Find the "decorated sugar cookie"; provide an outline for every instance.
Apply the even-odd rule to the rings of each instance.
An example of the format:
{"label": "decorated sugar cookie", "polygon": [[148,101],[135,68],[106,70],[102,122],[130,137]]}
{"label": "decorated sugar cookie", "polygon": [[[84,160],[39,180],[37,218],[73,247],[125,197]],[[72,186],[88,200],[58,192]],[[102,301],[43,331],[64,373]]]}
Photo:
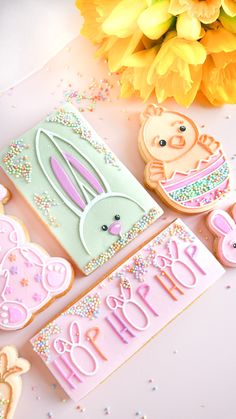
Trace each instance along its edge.
{"label": "decorated sugar cookie", "polygon": [[0,419],[12,419],[14,415],[21,394],[22,386],[22,382],[21,375],[27,372],[30,368],[29,362],[25,359],[18,357],[18,353],[16,348],[12,346],[4,346],[0,351]]}
{"label": "decorated sugar cookie", "polygon": [[148,187],[155,190],[158,195],[169,205],[173,208],[179,211],[189,213],[196,213],[205,211],[212,208],[229,190],[230,186],[230,181],[229,166],[223,151],[221,144],[212,137],[207,135],[201,135],[197,126],[190,118],[177,112],[169,111],[162,107],[152,104],[147,106],[146,110],[142,115],[142,120],[139,138],[139,147],[141,155],[146,163],[145,174],[145,181]]}
{"label": "decorated sugar cookie", "polygon": [[224,269],[213,255],[181,220],[176,220],[130,257],[124,261],[84,296],[77,299],[61,313],[41,329],[31,340],[34,350],[41,358],[69,396],[77,402],[108,377],[156,334],[197,298],[224,273]]}
{"label": "decorated sugar cookie", "polygon": [[223,265],[231,267],[236,267],[236,205],[235,203],[231,210],[232,216],[227,212],[223,210],[218,209],[213,211],[209,214],[207,222],[209,228],[215,236],[215,251],[218,258]]}
{"label": "decorated sugar cookie", "polygon": [[55,257],[51,257],[38,245],[30,242],[27,231],[23,224],[14,218],[3,214],[3,205],[9,198],[10,194],[4,186],[0,185],[0,329],[5,330],[16,330],[24,327],[30,322],[35,314],[43,309],[55,298],[65,293],[71,285],[73,277],[73,271],[69,262],[62,258]]}
{"label": "decorated sugar cookie", "polygon": [[36,211],[68,253],[85,274],[89,274],[110,259],[121,249],[134,239],[140,233],[157,220],[163,211],[123,164],[118,159],[77,110],[71,104],[66,104],[19,138],[11,143],[9,147],[0,154],[0,158],[4,170],[29,203]]}

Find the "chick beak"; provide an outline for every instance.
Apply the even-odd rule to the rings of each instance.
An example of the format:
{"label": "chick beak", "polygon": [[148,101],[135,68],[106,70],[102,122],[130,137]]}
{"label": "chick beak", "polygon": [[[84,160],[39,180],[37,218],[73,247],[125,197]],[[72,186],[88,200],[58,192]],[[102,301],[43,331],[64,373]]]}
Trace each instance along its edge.
{"label": "chick beak", "polygon": [[178,149],[182,149],[185,145],[186,143],[185,138],[181,135],[175,135],[170,138],[169,142],[168,142],[170,147]]}

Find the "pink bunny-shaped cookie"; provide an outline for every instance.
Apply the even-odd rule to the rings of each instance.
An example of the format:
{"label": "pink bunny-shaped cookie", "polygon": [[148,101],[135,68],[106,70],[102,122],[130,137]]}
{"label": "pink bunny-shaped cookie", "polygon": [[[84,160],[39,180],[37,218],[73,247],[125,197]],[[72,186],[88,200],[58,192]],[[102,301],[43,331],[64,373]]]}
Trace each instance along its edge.
{"label": "pink bunny-shaped cookie", "polygon": [[56,257],[51,257],[39,246],[29,241],[27,232],[23,225],[14,218],[3,214],[3,207],[2,203],[6,203],[6,197],[10,197],[8,191],[0,184],[0,329],[5,330],[17,330],[24,327],[31,321],[34,314],[42,310],[51,300],[65,292],[70,287],[73,275],[73,271],[71,265],[65,259]]}
{"label": "pink bunny-shaped cookie", "polygon": [[208,223],[209,229],[213,232],[216,237],[215,242],[215,246],[216,254],[221,263],[226,266],[232,267],[236,267],[236,204],[233,205],[232,212],[232,218],[226,211],[220,210],[215,210],[210,213],[208,217]]}

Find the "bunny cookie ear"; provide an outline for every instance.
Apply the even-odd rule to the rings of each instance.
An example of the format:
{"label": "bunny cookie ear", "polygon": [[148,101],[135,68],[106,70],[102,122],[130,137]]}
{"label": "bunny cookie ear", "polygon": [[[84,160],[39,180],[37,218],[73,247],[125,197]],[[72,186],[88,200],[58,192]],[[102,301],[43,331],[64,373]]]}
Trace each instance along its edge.
{"label": "bunny cookie ear", "polygon": [[78,322],[79,321],[73,320],[70,326],[70,332],[69,330],[70,335],[70,338],[73,345],[78,344],[79,344],[80,340],[81,333],[80,332],[80,326]]}
{"label": "bunny cookie ear", "polygon": [[210,230],[214,232],[216,235],[220,237],[225,236],[231,231],[235,228],[235,224],[233,220],[229,215],[228,213],[222,210],[213,210],[208,217],[208,223]]}
{"label": "bunny cookie ear", "polygon": [[[81,217],[86,207],[93,198],[105,192],[109,192],[110,188],[107,181],[90,160],[87,156],[68,140],[58,134],[40,128],[37,132],[35,141],[37,158],[43,172],[49,182],[55,191],[66,205],[77,215]],[[48,159],[45,159],[45,152],[48,152]],[[50,165],[44,163],[49,161]]]}

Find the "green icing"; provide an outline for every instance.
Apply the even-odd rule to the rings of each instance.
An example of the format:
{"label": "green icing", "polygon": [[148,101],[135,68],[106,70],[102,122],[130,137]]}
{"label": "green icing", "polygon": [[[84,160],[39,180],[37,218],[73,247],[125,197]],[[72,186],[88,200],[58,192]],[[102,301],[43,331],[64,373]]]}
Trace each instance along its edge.
{"label": "green icing", "polygon": [[[108,260],[117,251],[122,247],[114,244],[123,239],[124,246],[138,234],[129,235],[136,223],[140,223],[139,233],[152,223],[162,214],[162,210],[128,170],[116,157],[75,108],[71,104],[66,104],[26,133],[17,140],[13,141],[9,147],[0,154],[3,168],[27,200],[38,212],[71,257],[81,269],[88,273]],[[61,169],[66,175],[84,203],[84,209],[72,199],[61,185],[52,169],[51,162],[51,157],[55,158]],[[68,161],[64,154],[73,156],[86,168],[99,184],[103,192],[97,192],[89,183]],[[19,140],[27,166],[31,168],[29,177],[27,173],[20,172],[24,161],[19,160],[20,167],[14,158],[14,168],[9,170],[8,160],[12,147],[17,149]],[[118,213],[122,227],[121,236],[115,236],[102,229],[103,224],[109,226],[114,220]],[[39,205],[35,199],[35,195],[46,198],[42,205],[52,205],[53,219],[49,210]],[[109,249],[113,249],[108,258],[99,257]],[[88,269],[90,261],[99,261],[92,269]],[[151,216],[148,222],[142,222],[151,210]],[[54,201],[58,205],[53,205]]]}

